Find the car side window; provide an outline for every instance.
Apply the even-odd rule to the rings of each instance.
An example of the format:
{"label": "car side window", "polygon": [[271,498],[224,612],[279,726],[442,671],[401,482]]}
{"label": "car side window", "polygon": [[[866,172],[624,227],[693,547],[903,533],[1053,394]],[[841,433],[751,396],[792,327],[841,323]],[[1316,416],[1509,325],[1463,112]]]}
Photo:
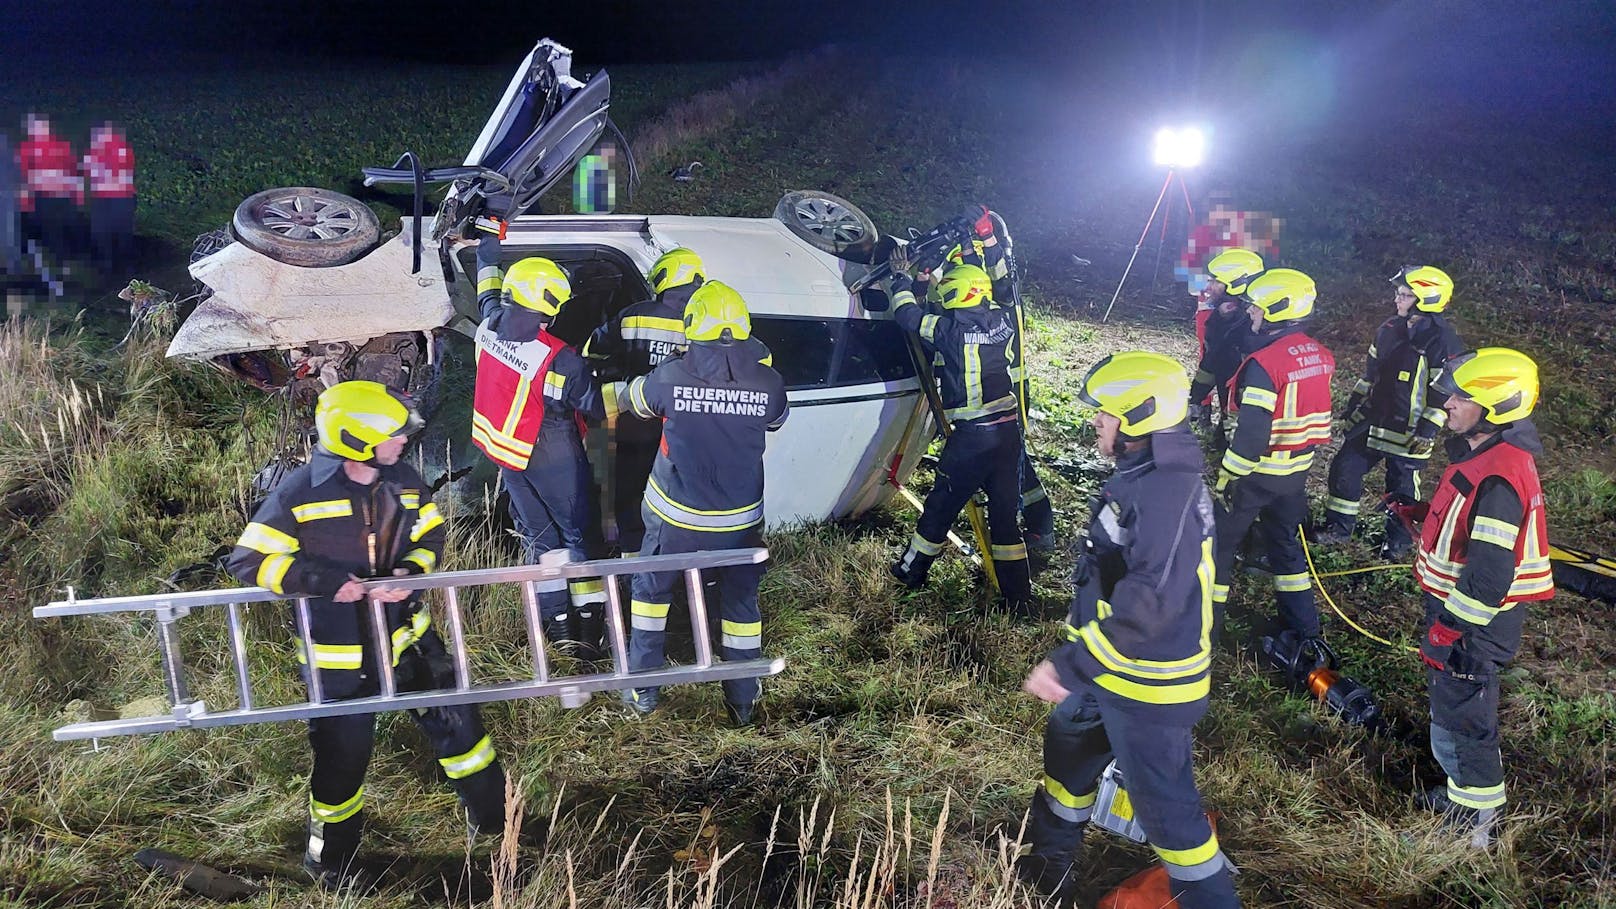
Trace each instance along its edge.
{"label": "car side window", "polygon": [[781,374],[788,390],[818,389],[896,381],[912,377],[917,374],[899,325],[889,320],[826,318],[804,318],[754,315],[752,333],[768,345],[774,355],[774,368]]}

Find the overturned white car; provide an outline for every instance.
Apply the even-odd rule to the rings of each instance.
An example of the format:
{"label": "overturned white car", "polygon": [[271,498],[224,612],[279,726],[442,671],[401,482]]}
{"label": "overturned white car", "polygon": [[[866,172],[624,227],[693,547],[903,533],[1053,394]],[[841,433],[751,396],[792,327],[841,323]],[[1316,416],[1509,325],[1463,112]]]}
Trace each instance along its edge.
{"label": "overturned white car", "polygon": [[660,253],[683,245],[701,254],[710,274],[739,290],[751,307],[754,334],[768,344],[788,389],[793,416],[767,447],[766,510],[771,526],[855,516],[885,501],[914,468],[931,435],[917,364],[901,331],[884,312],[878,288],[857,288],[882,240],[867,217],[837,196],[813,192],[789,193],[770,218],[530,214],[541,194],[569,173],[609,126],[609,81],[604,70],[580,82],[570,74],[570,52],[546,39],[526,58],[461,167],[425,171],[415,166],[367,170],[370,180],[415,182],[418,204],[423,183],[454,183],[437,216],[407,218],[399,234],[382,244],[375,215],[359,201],[329,191],[301,188],[270,190],[243,201],[232,224],[233,243],[191,265],[192,276],[212,291],[178,330],[167,354],[207,361],[262,388],[310,399],[322,388],[350,377],[371,379],[431,399],[447,331],[472,332],[476,310],[473,249],[456,241],[469,221],[490,210],[509,220],[503,248],[507,261],[542,254],[568,269],[574,292],[554,330],[576,345],[620,310],[652,295],[643,276]]}

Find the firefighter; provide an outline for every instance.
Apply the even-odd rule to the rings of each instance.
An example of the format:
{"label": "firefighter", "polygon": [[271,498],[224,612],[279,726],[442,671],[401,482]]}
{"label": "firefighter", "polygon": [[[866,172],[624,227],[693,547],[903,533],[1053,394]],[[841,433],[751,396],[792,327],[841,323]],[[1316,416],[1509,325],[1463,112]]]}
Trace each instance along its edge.
{"label": "firefighter", "polygon": [[1482,849],[1490,844],[1493,826],[1506,801],[1498,724],[1499,675],[1519,648],[1528,602],[1546,600],[1554,594],[1544,500],[1535,462],[1543,447],[1531,416],[1540,393],[1537,365],[1524,354],[1505,348],[1484,348],[1454,355],[1434,382],[1445,398],[1446,426],[1456,435],[1445,444],[1450,461],[1427,506],[1398,509],[1423,522],[1414,567],[1415,577],[1425,592],[1421,659],[1427,664],[1432,752],[1447,775],[1447,785],[1422,794],[1422,805],[1443,815],[1446,824],[1469,835],[1471,845]]}
{"label": "firefighter", "polygon": [[953,427],[940,457],[934,482],[908,547],[890,569],[895,579],[913,590],[925,585],[932,562],[941,551],[949,528],[977,489],[987,491],[992,557],[1003,597],[1011,614],[1030,615],[1032,607],[1027,551],[1018,522],[1023,451],[1020,406],[1010,374],[1010,351],[1016,332],[1012,315],[992,305],[990,275],[975,265],[959,265],[948,271],[938,285],[943,313],[930,315],[916,303],[907,255],[901,247],[893,252],[891,290],[896,320],[905,331],[918,333],[925,348],[944,359],[940,380],[945,417]]}
{"label": "firefighter", "polygon": [[[1463,349],[1453,328],[1443,316],[1455,288],[1448,274],[1432,266],[1409,266],[1394,276],[1396,315],[1381,324],[1369,348],[1366,366],[1344,409],[1345,440],[1330,465],[1328,499],[1322,527],[1315,533],[1315,541],[1326,545],[1350,540],[1357,523],[1365,473],[1384,460],[1386,494],[1412,501],[1420,498],[1419,468],[1429,459],[1439,429],[1446,421],[1445,394],[1432,383],[1442,375],[1444,360]],[[1413,546],[1413,540],[1401,521],[1387,514],[1382,555],[1390,559],[1402,559]]]}
{"label": "firefighter", "polygon": [[1250,322],[1240,298],[1250,281],[1266,269],[1263,260],[1257,253],[1241,248],[1227,250],[1212,258],[1206,265],[1209,282],[1197,300],[1196,326],[1200,352],[1199,364],[1190,387],[1190,415],[1202,422],[1209,421],[1211,396],[1216,394],[1221,436],[1228,408],[1227,383],[1243,359],[1250,334]]}
{"label": "firefighter", "polygon": [[[771,367],[758,362],[756,348],[746,343],[751,333],[750,315],[740,294],[721,282],[709,281],[692,294],[682,317],[688,350],[629,383],[623,401],[641,420],[662,419],[662,442],[645,489],[643,505],[645,532],[643,556],[762,546],[764,477],[763,462],[766,434],[782,427],[789,411],[784,381]],[[720,611],[721,655],[727,661],[761,657],[761,620],[757,591],[764,569],[762,564],[716,568]],[[665,628],[678,572],[638,573],[632,580],[630,666],[636,672],[662,668],[665,656]],[[735,725],[750,724],[759,692],[758,680],[751,678],[723,681],[726,708]],[[638,715],[650,714],[659,703],[659,688],[643,687],[623,691],[624,703]]]}
{"label": "firefighter", "polygon": [[[500,468],[516,527],[524,541],[528,561],[535,562],[548,551],[565,551],[567,560],[582,560],[590,517],[590,471],[583,445],[586,418],[598,422],[616,407],[610,387],[599,386],[579,353],[548,330],[572,292],[567,274],[551,260],[535,257],[519,260],[506,274],[500,267],[500,240],[492,235],[481,238],[477,252],[479,305],[483,319],[476,332],[476,371],[472,442]],[[605,588],[601,579],[552,580],[536,582],[545,635],[558,649],[588,662],[600,658],[604,629]]]}
{"label": "firefighter", "polygon": [[[349,380],[321,393],[314,416],[319,444],[308,463],[292,472],[259,507],[228,558],[228,568],[238,579],[290,596],[309,596],[315,666],[326,700],[346,700],[379,694],[375,636],[360,579],[425,573],[435,570],[444,544],[444,522],[419,474],[400,458],[409,435],[422,424],[409,405],[380,383]],[[365,797],[363,782],[374,743],[374,713],[313,718],[308,724],[314,764],[310,773],[310,817],[303,865],[319,884],[330,889],[369,886],[375,875],[353,861],[360,843]],[[476,831],[495,834],[503,828],[504,773],[475,706],[431,707],[410,712],[438,755],[438,763],[457,792]],[[453,686],[453,666],[425,608],[409,591],[381,586],[367,595],[384,603],[392,662],[400,692]],[[306,660],[305,644],[299,641],[299,661]]]}
{"label": "firefighter", "polygon": [[24,119],[26,139],[18,145],[17,154],[23,183],[20,204],[21,211],[31,219],[33,226],[29,233],[57,256],[68,256],[72,251],[72,240],[77,211],[83,200],[83,185],[77,169],[77,160],[69,143],[55,135],[48,117],[30,112]]}
{"label": "firefighter", "polygon": [[134,175],[135,157],[121,130],[109,122],[92,129],[90,147],[81,164],[86,177],[87,205],[92,248],[102,266],[116,274],[133,266],[134,229],[136,204]]}
{"label": "firefighter", "polygon": [[[968,208],[964,220],[971,220],[972,236],[970,242],[957,245],[945,255],[941,268],[943,275],[954,266],[968,264],[983,268],[993,283],[993,305],[1006,308],[1018,335],[1007,349],[1014,355],[1010,373],[1020,407],[1023,426],[1028,425],[1027,411],[1030,406],[1030,371],[1023,351],[1024,327],[1006,251],[1007,241],[1001,244],[992,215],[982,205]],[[1039,477],[1024,438],[1020,475],[1021,500],[1020,511],[1025,541],[1031,553],[1049,553],[1055,549],[1053,506]],[[930,313],[942,309],[938,288],[929,269],[916,276],[914,291],[917,299],[925,299]],[[933,364],[941,368],[943,359],[938,355]]]}
{"label": "firefighter", "polygon": [[1023,688],[1055,706],[1046,725],[1043,755],[1044,779],[1029,808],[1030,851],[1017,863],[1021,877],[1045,894],[1069,899],[1074,888],[1073,869],[1096,802],[1099,777],[1114,757],[1122,773],[1131,805],[1162,865],[1129,880],[1115,895],[1119,905],[1205,907],[1238,907],[1229,865],[1201,804],[1192,769],[1192,728],[1206,711],[1210,686],[1214,507],[1203,480],[1204,458],[1186,423],[1189,381],[1181,365],[1161,354],[1135,351],[1112,354],[1091,368],[1079,385],[1078,398],[1098,411],[1093,419],[1101,454],[1115,461],[1115,471],[1100,491],[1075,573],[1076,592],[1065,628],[1066,641],[1031,671]]}
{"label": "firefighter", "polygon": [[1305,558],[1298,533],[1307,516],[1306,479],[1317,448],[1331,441],[1331,380],[1335,361],[1329,349],[1305,333],[1305,320],[1313,312],[1316,296],[1315,281],[1297,270],[1280,268],[1267,270],[1248,284],[1244,296],[1250,321],[1252,350],[1229,380],[1229,407],[1236,424],[1221,461],[1217,492],[1217,577],[1214,593],[1220,626],[1235,554],[1253,523],[1260,517],[1260,533],[1266,543],[1282,624],[1304,639],[1320,637],[1321,629]]}
{"label": "firefighter", "polygon": [[[691,295],[706,281],[706,268],[695,251],[680,247],[662,254],[652,266],[647,279],[655,298],[626,307],[619,315],[595,331],[583,350],[601,376],[626,380],[646,375],[662,363],[683,353],[686,345],[683,314]],[[661,437],[661,419],[642,419],[626,410],[616,418],[612,490],[619,546],[626,557],[639,554],[645,528],[640,516],[641,501]]]}

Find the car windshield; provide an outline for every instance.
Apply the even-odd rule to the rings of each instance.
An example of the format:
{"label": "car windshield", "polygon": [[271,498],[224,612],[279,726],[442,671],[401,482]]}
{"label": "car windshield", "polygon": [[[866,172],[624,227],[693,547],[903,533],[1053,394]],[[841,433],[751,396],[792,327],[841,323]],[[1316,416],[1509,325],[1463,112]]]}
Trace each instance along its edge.
{"label": "car windshield", "polygon": [[782,375],[788,390],[818,389],[896,381],[916,376],[916,371],[900,328],[895,322],[883,320],[768,316],[753,316],[753,334],[769,346],[774,355],[774,367]]}

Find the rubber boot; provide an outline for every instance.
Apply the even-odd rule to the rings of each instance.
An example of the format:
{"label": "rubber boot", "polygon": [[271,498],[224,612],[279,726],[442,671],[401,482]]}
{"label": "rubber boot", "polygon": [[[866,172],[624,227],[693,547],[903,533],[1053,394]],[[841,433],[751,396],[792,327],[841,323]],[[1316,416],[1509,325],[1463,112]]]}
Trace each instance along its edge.
{"label": "rubber boot", "polygon": [[741,704],[731,702],[726,700],[725,705],[727,713],[732,725],[736,727],[743,727],[751,725],[753,721],[755,703]]}
{"label": "rubber boot", "polygon": [[1344,514],[1334,511],[1326,510],[1322,521],[1314,525],[1308,539],[1309,545],[1320,546],[1332,546],[1351,542],[1357,521],[1357,516]]}
{"label": "rubber boot", "polygon": [[1056,816],[1046,802],[1042,789],[1034,792],[1025,834],[1030,844],[1029,851],[1017,860],[1017,874],[1022,881],[1042,895],[1060,900],[1069,900],[1076,891],[1075,867],[1081,853],[1086,822],[1072,822]]}
{"label": "rubber boot", "polygon": [[1470,848],[1478,850],[1487,850],[1493,842],[1493,832],[1497,823],[1498,809],[1475,809],[1455,803],[1449,798],[1446,787],[1442,786],[1425,791],[1416,797],[1417,804],[1422,808],[1440,816],[1441,829],[1467,837]]}
{"label": "rubber boot", "polygon": [[912,546],[906,549],[902,557],[890,566],[890,573],[899,583],[912,590],[918,590],[926,585],[930,568],[936,557],[918,552]]}
{"label": "rubber boot", "polygon": [[567,656],[578,657],[580,640],[570,607],[566,613],[543,621],[543,629],[545,637],[558,652]]}
{"label": "rubber boot", "polygon": [[591,603],[570,607],[569,613],[577,634],[578,646],[577,656],[582,662],[595,663],[603,659],[605,655],[604,645],[605,622],[604,607],[600,604]]}
{"label": "rubber boot", "polygon": [[642,717],[648,716],[657,709],[659,702],[659,689],[652,687],[647,688],[638,688],[624,689],[621,696],[624,704],[634,715]]}

